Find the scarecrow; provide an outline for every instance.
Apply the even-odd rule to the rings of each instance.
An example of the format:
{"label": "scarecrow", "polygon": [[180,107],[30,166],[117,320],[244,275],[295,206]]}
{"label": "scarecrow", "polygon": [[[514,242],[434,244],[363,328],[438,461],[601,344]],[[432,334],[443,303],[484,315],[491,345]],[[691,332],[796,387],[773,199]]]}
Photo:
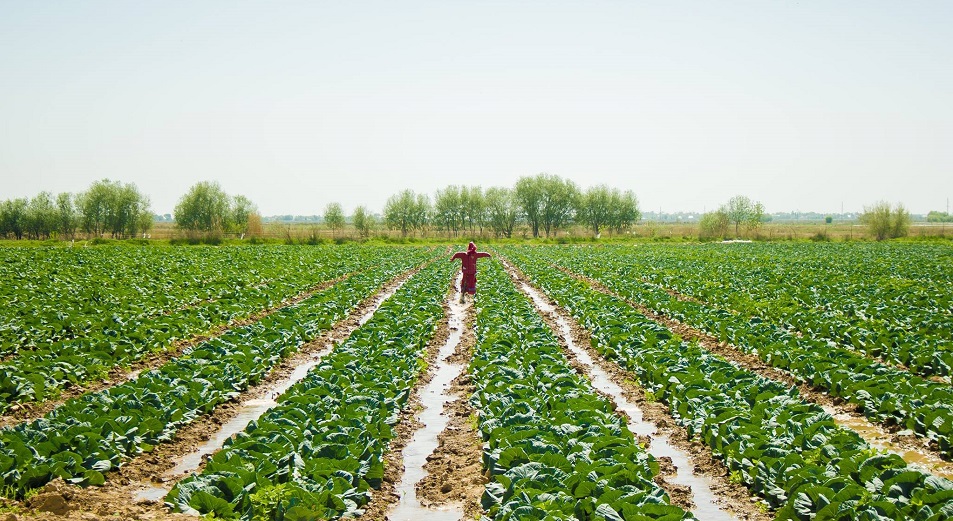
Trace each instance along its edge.
{"label": "scarecrow", "polygon": [[466,252],[458,252],[453,255],[450,260],[461,259],[463,275],[460,290],[461,291],[460,302],[464,302],[466,293],[470,293],[471,295],[475,295],[476,287],[476,263],[478,258],[491,257],[490,253],[476,251],[476,244],[470,241]]}

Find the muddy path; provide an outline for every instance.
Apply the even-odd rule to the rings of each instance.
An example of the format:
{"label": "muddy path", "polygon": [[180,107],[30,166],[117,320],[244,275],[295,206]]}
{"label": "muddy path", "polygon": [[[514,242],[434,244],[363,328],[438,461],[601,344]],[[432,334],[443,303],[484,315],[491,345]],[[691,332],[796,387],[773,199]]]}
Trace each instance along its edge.
{"label": "muddy path", "polygon": [[591,381],[594,388],[615,406],[618,414],[627,421],[628,427],[647,451],[660,462],[661,471],[655,480],[668,494],[673,504],[691,512],[700,520],[750,520],[765,521],[773,519],[762,507],[761,499],[752,496],[747,488],[730,480],[728,468],[713,455],[708,447],[690,438],[684,429],[677,424],[664,404],[647,400],[643,389],[619,366],[605,359],[591,347],[591,340],[587,331],[574,320],[568,312],[546,296],[544,292],[531,284],[528,278],[510,263],[504,262],[511,277],[518,288],[531,298],[540,315],[557,335],[568,359],[578,373]]}
{"label": "muddy path", "polygon": [[473,326],[475,321],[475,313],[472,304],[464,305],[463,328],[460,340],[447,362],[464,368],[451,383],[447,393],[455,399],[447,403],[444,413],[449,421],[437,438],[437,447],[428,457],[423,469],[428,474],[416,484],[416,493],[419,501],[424,507],[443,508],[462,505],[464,519],[478,519],[483,511],[480,505],[480,498],[488,481],[482,462],[482,440],[476,428],[476,418],[477,412],[468,401],[474,390],[467,370],[476,342]]}
{"label": "muddy path", "polygon": [[[448,423],[452,422],[455,406],[461,399],[451,393],[451,384],[459,378],[469,360],[458,357],[467,332],[466,317],[470,305],[460,303],[457,299],[458,292],[450,290],[444,304],[445,316],[427,350],[428,369],[416,384],[407,407],[402,412],[397,430],[398,436],[393,440],[385,457],[385,472],[384,483],[380,491],[376,491],[372,500],[361,519],[373,520],[410,521],[421,519],[437,521],[456,521],[464,519],[464,509],[455,502],[435,503],[421,493],[420,483],[432,478],[427,464],[441,448],[440,438],[447,434]],[[479,467],[479,452],[475,460]],[[454,287],[460,283],[457,276]],[[483,492],[481,484],[478,494]]]}
{"label": "muddy path", "polygon": [[[280,363],[259,383],[243,392],[234,400],[222,404],[211,413],[196,420],[178,431],[174,439],[158,446],[150,453],[141,455],[124,463],[119,469],[108,474],[106,483],[100,487],[79,488],[57,480],[40,489],[36,495],[22,502],[5,501],[14,512],[29,513],[31,519],[82,520],[113,516],[123,519],[159,520],[164,519],[196,519],[191,516],[169,513],[163,502],[165,493],[180,479],[202,468],[205,458],[195,457],[197,452],[213,453],[222,443],[209,450],[209,440],[222,437],[223,429],[242,430],[247,421],[235,425],[234,420],[248,413],[249,408],[256,408],[258,403],[273,401],[281,389],[289,387],[295,377],[303,377],[306,372],[301,369],[313,364],[370,318],[378,307],[421,267],[416,267],[391,280],[377,293],[361,302],[349,315]],[[190,460],[194,464],[182,465],[184,460]]]}
{"label": "muddy path", "polygon": [[931,442],[912,433],[904,433],[898,426],[890,430],[867,419],[859,410],[858,406],[831,396],[825,392],[795,378],[791,373],[771,366],[755,355],[744,352],[740,349],[698,329],[656,312],[642,304],[623,297],[595,280],[561,267],[553,266],[569,275],[590,285],[593,289],[624,301],[648,318],[666,327],[687,341],[697,342],[704,349],[726,360],[766,378],[797,388],[800,395],[804,400],[816,403],[828,412],[840,426],[854,431],[873,447],[898,454],[908,463],[938,476],[953,479],[953,463],[944,460]]}
{"label": "muddy path", "polygon": [[140,373],[154,369],[181,355],[188,349],[208,340],[221,336],[230,330],[249,325],[259,321],[268,316],[311,297],[315,294],[366,270],[358,270],[319,284],[294,296],[284,299],[277,305],[254,313],[246,317],[215,326],[206,332],[186,339],[178,340],[160,351],[151,351],[128,366],[112,368],[105,379],[87,382],[81,385],[76,385],[65,388],[56,398],[40,402],[27,402],[13,405],[6,413],[0,416],[0,429],[35,420],[44,416],[70,399],[77,398],[87,393],[99,392],[137,377]]}

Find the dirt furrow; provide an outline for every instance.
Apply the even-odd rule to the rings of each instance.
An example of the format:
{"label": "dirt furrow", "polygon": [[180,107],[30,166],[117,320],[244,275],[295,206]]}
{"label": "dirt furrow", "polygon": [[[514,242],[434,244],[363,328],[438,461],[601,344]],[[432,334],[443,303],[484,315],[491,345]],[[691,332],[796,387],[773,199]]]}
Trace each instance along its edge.
{"label": "dirt furrow", "polygon": [[85,394],[101,391],[135,378],[140,373],[159,367],[174,358],[182,355],[185,350],[206,341],[220,336],[233,329],[253,324],[282,309],[298,303],[332,286],[366,270],[359,270],[322,283],[292,297],[287,298],[276,306],[257,312],[247,317],[216,326],[205,333],[174,342],[166,348],[157,352],[150,352],[127,367],[116,367],[111,370],[105,379],[65,388],[57,398],[41,402],[29,402],[13,405],[6,414],[0,416],[0,429],[33,421],[44,416],[67,401]]}
{"label": "dirt furrow", "polygon": [[172,441],[159,445],[150,453],[141,455],[126,462],[117,470],[109,473],[104,486],[82,488],[69,485],[58,479],[39,490],[37,494],[22,502],[6,501],[14,512],[29,512],[31,519],[67,521],[97,519],[106,516],[117,516],[122,519],[160,520],[165,519],[196,519],[191,516],[169,513],[161,499],[140,499],[143,490],[150,487],[167,488],[186,475],[172,475],[172,471],[184,457],[193,453],[241,411],[243,403],[269,396],[275,383],[287,378],[298,366],[309,362],[345,339],[361,325],[362,318],[379,306],[381,302],[421,268],[417,267],[391,280],[377,293],[361,302],[348,316],[310,342],[304,345],[293,355],[284,360],[256,385],[246,390],[233,400],[220,405],[210,414],[199,418],[178,431]]}
{"label": "dirt furrow", "polygon": [[[553,311],[547,312],[536,306],[541,316],[556,334],[574,368],[580,375],[589,378],[589,371],[569,349],[567,340],[560,332],[559,319],[570,325],[572,342],[588,355],[597,367],[606,373],[611,381],[622,389],[622,397],[642,411],[642,420],[654,426],[655,432],[648,436],[636,435],[642,445],[648,448],[654,437],[665,437],[669,443],[689,456],[690,469],[682,469],[694,477],[705,481],[714,497],[714,503],[723,510],[730,512],[738,519],[748,521],[766,521],[773,518],[760,507],[761,501],[752,496],[747,488],[730,480],[730,472],[723,462],[715,457],[707,446],[689,437],[685,430],[675,422],[666,406],[659,402],[647,399],[644,391],[625,370],[603,357],[592,347],[590,334],[568,312],[551,299],[545,297]],[[693,500],[694,491],[690,488],[673,482],[677,471],[670,457],[664,456],[658,459],[661,471],[655,482],[664,489],[674,504],[688,510],[694,510],[697,506]],[[545,292],[531,284],[528,277],[512,264],[505,263],[508,271],[518,286],[525,284],[544,297]],[[615,398],[597,390],[615,405]],[[617,409],[617,413],[625,420],[629,420],[625,413]]]}
{"label": "dirt furrow", "polygon": [[771,366],[754,354],[750,354],[703,331],[656,312],[640,303],[626,298],[616,293],[598,281],[562,267],[556,267],[565,273],[588,284],[596,290],[624,301],[648,318],[665,326],[685,340],[697,342],[704,349],[726,360],[766,378],[796,387],[802,399],[816,403],[830,413],[841,426],[855,431],[873,447],[882,449],[899,454],[909,463],[918,465],[933,473],[946,477],[953,477],[953,464],[943,459],[939,452],[928,440],[918,437],[914,433],[903,434],[898,425],[888,428],[871,422],[859,411],[859,407],[827,393],[799,380],[789,372]]}
{"label": "dirt furrow", "polygon": [[[483,511],[480,505],[480,499],[488,479],[482,464],[482,440],[476,428],[476,419],[477,412],[468,401],[474,390],[468,371],[464,370],[451,384],[449,394],[459,398],[447,404],[444,414],[450,417],[448,426],[438,437],[438,446],[429,457],[424,469],[429,474],[415,486],[418,498],[423,506],[437,508],[448,505],[463,505],[464,519],[477,519]],[[472,357],[476,341],[473,329],[475,314],[472,305],[467,305],[463,333],[454,353],[447,361],[452,364],[467,367]]]}

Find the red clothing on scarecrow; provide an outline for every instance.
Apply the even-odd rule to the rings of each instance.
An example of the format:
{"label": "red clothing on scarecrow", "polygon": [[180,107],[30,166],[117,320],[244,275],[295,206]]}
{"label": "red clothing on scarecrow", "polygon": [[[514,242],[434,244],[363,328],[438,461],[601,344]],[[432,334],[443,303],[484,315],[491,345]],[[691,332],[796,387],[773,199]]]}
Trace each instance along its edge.
{"label": "red clothing on scarecrow", "polygon": [[466,252],[458,252],[453,255],[450,260],[461,259],[463,276],[460,289],[461,293],[461,302],[465,293],[469,293],[475,296],[476,286],[476,265],[477,259],[482,258],[491,257],[490,253],[482,252],[478,252],[474,243],[470,242]]}

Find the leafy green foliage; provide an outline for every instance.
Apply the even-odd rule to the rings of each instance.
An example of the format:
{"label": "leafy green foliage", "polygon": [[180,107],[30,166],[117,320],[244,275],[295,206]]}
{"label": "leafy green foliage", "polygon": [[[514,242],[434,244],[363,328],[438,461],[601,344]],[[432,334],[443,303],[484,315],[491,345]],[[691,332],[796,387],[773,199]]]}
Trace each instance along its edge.
{"label": "leafy green foliage", "polygon": [[427,223],[431,207],[429,197],[425,194],[417,194],[411,190],[407,189],[387,199],[383,212],[383,220],[389,229],[400,229],[402,236],[406,236],[409,232],[423,228]]}
{"label": "leafy green foliage", "polygon": [[908,233],[912,220],[910,214],[902,204],[898,204],[893,209],[887,201],[880,201],[864,207],[864,211],[859,217],[860,222],[868,227],[870,235],[879,241],[889,238],[905,237]]}
{"label": "leafy green foliage", "polygon": [[[951,296],[936,287],[952,277],[942,269],[942,261],[934,261],[935,283],[924,277],[924,300],[912,294],[900,299],[909,305],[884,306],[879,299],[866,302],[857,297],[843,299],[833,293],[843,287],[844,293],[857,292],[857,287],[841,286],[837,276],[831,275],[833,291],[815,297],[844,307],[842,313],[825,313],[816,322],[807,318],[812,313],[792,303],[783,312],[775,302],[789,302],[786,298],[771,295],[788,293],[801,295],[814,292],[825,283],[797,289],[794,284],[757,284],[762,278],[774,279],[767,267],[757,268],[757,253],[770,247],[760,245],[737,254],[755,258],[733,277],[720,273],[699,257],[723,258],[724,245],[717,245],[694,252],[678,251],[683,260],[658,275],[651,276],[651,264],[665,265],[665,261],[656,261],[661,250],[639,248],[638,255],[612,247],[597,255],[579,251],[556,253],[561,264],[596,279],[618,293],[761,357],[765,362],[788,371],[812,385],[855,404],[873,421],[904,427],[937,443],[940,452],[953,457],[953,388],[873,360],[855,351],[859,350],[892,358],[902,357],[925,374],[946,373],[953,358],[948,338],[918,337],[921,326],[890,328],[894,338],[867,333],[861,323],[873,328],[877,323],[906,323],[930,313],[915,306],[949,305]],[[909,269],[916,274],[930,273],[898,258],[904,250],[876,245],[863,245],[847,253],[873,255],[866,262],[886,274]],[[846,321],[853,325],[844,336],[836,332],[837,316],[865,316],[876,313],[880,320]],[[948,312],[940,308],[926,322],[949,332],[953,323]],[[662,286],[688,291],[696,298],[725,303],[725,307],[692,299],[677,299],[665,291]],[[879,295],[900,294],[896,288],[913,288],[912,284],[887,280]],[[782,324],[786,317],[798,317],[797,324],[815,324],[801,334]],[[839,245],[799,245],[835,255]],[[802,281],[831,270],[823,265],[805,271]],[[734,310],[765,310],[754,317]],[[949,249],[941,247],[924,251],[949,255]],[[852,339],[855,343],[849,347],[833,339]],[[858,282],[852,277],[844,277],[868,288],[876,284]],[[736,291],[747,277],[749,289]],[[724,294],[750,292],[750,297]],[[639,280],[642,275],[659,284]],[[791,276],[796,268],[781,270]],[[887,317],[892,307],[897,317]],[[780,252],[791,252],[791,247],[783,247]],[[686,288],[704,288],[699,292]],[[876,278],[876,271],[867,278]]]}
{"label": "leafy green foliage", "polygon": [[[942,513],[953,507],[953,483],[910,468],[899,456],[873,451],[856,433],[838,427],[819,406],[801,401],[795,389],[770,381],[725,361],[692,344],[683,341],[618,298],[605,295],[513,248],[506,252],[552,298],[571,312],[592,334],[594,347],[637,377],[641,384],[670,406],[673,416],[693,435],[704,441],[753,492],[766,499],[778,512],[779,519],[799,519],[842,518],[850,518],[858,512],[879,512],[879,519],[942,519]],[[603,273],[600,280],[621,290],[632,282]],[[602,266],[588,270],[595,274]]]}
{"label": "leafy green foliage", "polygon": [[424,350],[440,320],[453,265],[437,261],[414,276],[376,311],[372,318],[338,346],[301,381],[280,396],[279,405],[248,426],[211,458],[202,473],[179,482],[167,497],[168,504],[183,512],[214,513],[216,517],[255,519],[321,519],[360,514],[360,509],[369,499],[369,490],[380,486],[384,474],[383,455],[394,434],[392,430],[424,365]]}
{"label": "leafy green foliage", "polygon": [[250,216],[258,211],[256,207],[247,197],[241,195],[232,197],[225,193],[217,182],[204,181],[195,184],[181,197],[174,210],[175,223],[178,228],[192,232],[200,232],[220,234],[226,232],[245,233]]}
{"label": "leafy green foliage", "polygon": [[[82,485],[103,483],[103,473],[116,468],[127,458],[139,454],[172,437],[178,428],[207,413],[261,379],[280,360],[345,316],[352,309],[394,275],[414,265],[415,259],[391,259],[388,265],[359,273],[292,306],[286,307],[253,324],[230,330],[221,336],[202,343],[157,369],[146,372],[125,383],[69,401],[43,418],[0,431],[0,475],[3,484],[19,496],[57,477]],[[220,503],[201,495],[203,502],[220,514],[226,512]]]}
{"label": "leafy green foliage", "polygon": [[483,460],[491,476],[481,502],[493,520],[552,519],[676,520],[693,518],[690,514],[669,504],[665,492],[652,481],[659,471],[658,463],[640,447],[610,402],[598,395],[586,381],[575,373],[563,355],[556,338],[525,297],[518,293],[499,265],[487,263],[481,283],[476,329],[478,343],[470,369],[476,390],[471,400],[480,412],[479,429],[485,442]]}
{"label": "leafy green foliage", "polygon": [[106,375],[112,367],[131,364],[150,352],[169,348],[177,340],[190,338],[233,320],[245,318],[255,312],[278,305],[282,301],[320,283],[403,255],[420,260],[425,255],[422,251],[364,247],[326,248],[274,247],[209,248],[146,248],[107,247],[91,249],[0,249],[0,271],[6,280],[0,291],[11,305],[3,308],[5,327],[0,327],[1,353],[17,355],[0,365],[0,412],[18,402],[43,401],[69,385],[79,385]]}

